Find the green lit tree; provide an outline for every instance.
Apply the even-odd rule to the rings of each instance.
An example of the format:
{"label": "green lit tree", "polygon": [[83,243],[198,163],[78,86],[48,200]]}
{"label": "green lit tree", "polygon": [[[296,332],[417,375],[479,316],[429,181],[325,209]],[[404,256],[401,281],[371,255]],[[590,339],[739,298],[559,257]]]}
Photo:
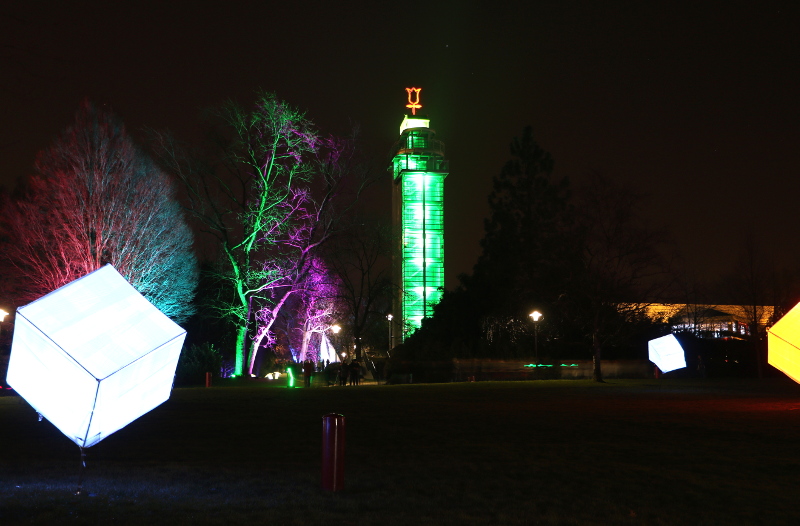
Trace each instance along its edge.
{"label": "green lit tree", "polygon": [[6,198],[1,213],[8,239],[3,248],[4,258],[16,269],[20,304],[32,300],[110,263],[141,293],[164,313],[182,323],[193,311],[192,301],[197,282],[197,265],[193,250],[193,236],[183,216],[171,178],[134,144],[121,121],[108,111],[85,101],[76,114],[76,120],[50,146],[37,156],[34,172],[17,198]]}
{"label": "green lit tree", "polygon": [[[234,374],[239,375],[252,370],[256,354],[265,338],[269,342],[280,313],[295,295],[303,291],[310,277],[315,252],[330,238],[336,227],[336,217],[343,212],[343,196],[353,173],[354,142],[322,136],[305,114],[271,93],[260,92],[253,107],[247,108],[230,101],[213,112],[212,154],[189,153],[165,133],[154,134],[154,148],[160,160],[183,181],[187,192],[187,207],[203,231],[214,237],[222,255],[216,269],[217,279],[225,284],[221,295],[207,306],[212,311],[233,321],[236,327],[236,338]],[[354,193],[358,194],[361,188],[357,182]]]}
{"label": "green lit tree", "polygon": [[[274,343],[275,325],[281,318],[294,321],[281,329],[285,332],[300,330],[305,337],[314,332],[319,332],[333,310],[336,298],[332,291],[337,281],[327,270],[322,258],[326,245],[340,232],[343,219],[362,191],[371,182],[367,172],[359,162],[354,138],[321,137],[314,155],[309,160],[310,180],[295,183],[289,199],[276,208],[285,211],[279,222],[284,226],[256,263],[258,269],[254,274],[261,283],[254,295],[256,328],[249,354],[248,372],[252,374],[258,352],[265,341],[268,346]],[[297,311],[303,316],[281,316],[281,312],[293,303],[305,305]],[[304,339],[298,357],[304,357],[308,342]]]}

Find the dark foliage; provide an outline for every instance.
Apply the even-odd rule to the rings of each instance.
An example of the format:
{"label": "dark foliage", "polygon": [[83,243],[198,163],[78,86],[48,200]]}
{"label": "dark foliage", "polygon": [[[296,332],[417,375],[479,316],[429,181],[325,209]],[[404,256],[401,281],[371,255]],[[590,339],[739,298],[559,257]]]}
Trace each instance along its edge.
{"label": "dark foliage", "polygon": [[214,378],[219,378],[223,359],[222,354],[210,343],[192,344],[183,348],[176,370],[175,383],[180,386],[201,385],[204,383],[205,373],[210,372]]}
{"label": "dark foliage", "polygon": [[[446,291],[441,302],[434,309],[434,316],[423,321],[423,327],[407,340],[408,346],[418,347],[429,357],[520,357],[532,355],[534,343],[533,324],[526,316],[535,308],[542,309],[554,304],[562,293],[575,261],[571,240],[573,212],[569,202],[570,188],[567,179],[553,177],[553,158],[534,141],[531,127],[525,127],[521,138],[515,138],[510,147],[511,158],[493,180],[493,189],[489,197],[491,216],[485,222],[486,235],[482,242],[482,254],[471,276],[461,275],[461,285],[454,291]],[[546,345],[546,339],[556,336],[556,323],[548,322],[551,332],[541,336],[540,344]]]}
{"label": "dark foliage", "polygon": [[[595,359],[596,379],[602,380],[599,363],[602,350],[606,349],[610,358],[646,358],[646,337],[665,330],[646,316],[646,303],[657,290],[662,269],[658,252],[659,235],[642,224],[637,213],[639,197],[628,188],[621,188],[596,175],[573,197],[569,181],[553,176],[553,159],[534,140],[529,126],[511,145],[511,157],[494,181],[489,200],[491,215],[486,222],[482,254],[471,276],[460,276],[461,285],[454,291],[447,291],[429,319],[423,320],[422,328],[405,341],[408,356],[424,356],[426,360],[445,360],[453,358],[484,358],[513,359],[537,356],[543,359]],[[527,316],[535,309],[545,314],[536,324]]]}

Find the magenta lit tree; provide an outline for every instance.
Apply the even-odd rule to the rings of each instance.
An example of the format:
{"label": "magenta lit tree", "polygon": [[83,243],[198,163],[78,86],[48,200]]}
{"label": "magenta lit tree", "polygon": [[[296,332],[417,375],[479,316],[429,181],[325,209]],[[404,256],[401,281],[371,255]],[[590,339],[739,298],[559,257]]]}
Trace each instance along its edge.
{"label": "magenta lit tree", "polygon": [[285,212],[283,226],[288,225],[282,238],[277,239],[269,258],[261,263],[261,284],[258,291],[260,308],[256,312],[257,327],[247,365],[248,373],[252,374],[258,351],[262,345],[271,345],[274,341],[275,324],[280,322],[282,310],[293,307],[293,316],[284,316],[295,321],[283,329],[290,335],[299,331],[303,334],[300,356],[305,357],[309,339],[326,321],[332,311],[336,293],[336,285],[320,257],[322,249],[335,233],[334,195],[334,186],[330,186],[330,193],[324,195],[325,199],[315,199],[310,189],[294,191],[290,199],[280,205]]}
{"label": "magenta lit tree", "polygon": [[306,360],[319,361],[319,343],[314,344],[313,341],[320,342],[323,336],[341,315],[341,309],[338,303],[339,284],[320,258],[313,258],[310,262],[310,267],[303,288],[297,291],[295,305],[293,309],[294,316],[288,318],[294,322],[288,329],[292,341],[300,342],[296,347],[298,351],[296,357],[301,362]]}

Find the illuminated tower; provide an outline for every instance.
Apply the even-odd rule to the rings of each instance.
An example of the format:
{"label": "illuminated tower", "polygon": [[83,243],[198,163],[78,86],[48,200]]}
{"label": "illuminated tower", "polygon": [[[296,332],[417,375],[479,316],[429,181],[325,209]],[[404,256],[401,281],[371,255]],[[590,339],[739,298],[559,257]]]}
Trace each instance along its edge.
{"label": "illuminated tower", "polygon": [[435,139],[435,131],[429,127],[429,119],[415,115],[417,109],[421,108],[419,101],[420,88],[407,88],[409,102],[406,106],[411,109],[412,115],[405,115],[400,128],[400,137],[392,149],[393,155],[391,170],[393,175],[393,226],[396,240],[393,255],[393,280],[399,287],[393,299],[393,333],[400,336],[393,343],[400,343],[406,335],[420,327],[422,319],[432,314],[432,307],[441,300],[444,284],[444,258],[443,203],[444,181],[448,173],[448,163],[444,156],[444,142]]}

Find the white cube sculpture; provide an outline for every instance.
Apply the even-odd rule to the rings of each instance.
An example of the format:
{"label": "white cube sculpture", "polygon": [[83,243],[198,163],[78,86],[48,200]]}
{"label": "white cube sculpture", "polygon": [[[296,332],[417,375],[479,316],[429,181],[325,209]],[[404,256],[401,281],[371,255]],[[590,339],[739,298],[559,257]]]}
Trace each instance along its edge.
{"label": "white cube sculpture", "polygon": [[674,335],[671,334],[666,336],[650,340],[648,344],[649,356],[649,360],[655,364],[664,373],[674,370],[686,367],[685,356],[684,351]]}
{"label": "white cube sculpture", "polygon": [[7,381],[29,404],[80,447],[88,448],[169,399],[175,371],[186,332],[150,303],[109,264],[102,268],[70,283],[17,310]]}

